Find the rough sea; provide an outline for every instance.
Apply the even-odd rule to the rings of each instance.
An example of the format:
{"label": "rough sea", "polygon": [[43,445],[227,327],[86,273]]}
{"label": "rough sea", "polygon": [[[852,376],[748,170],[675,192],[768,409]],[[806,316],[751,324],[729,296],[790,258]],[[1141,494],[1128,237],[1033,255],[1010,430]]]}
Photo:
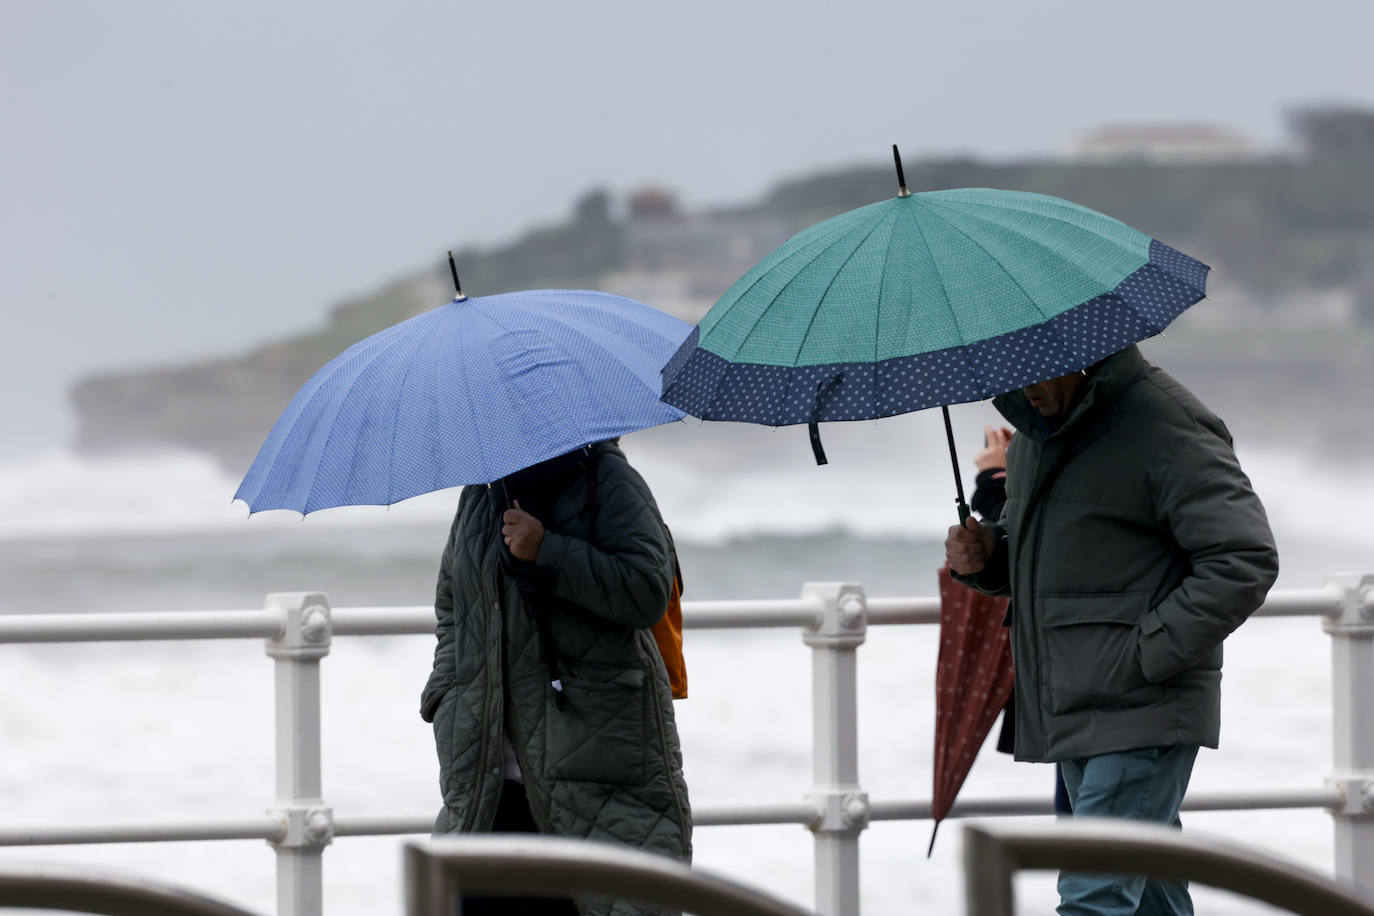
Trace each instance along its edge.
{"label": "rough sea", "polygon": [[[457,490],[444,491],[393,506],[254,516],[229,501],[238,480],[198,454],[160,454],[92,459],[58,451],[0,460],[0,614],[255,608],[269,591],[324,590],[335,605],[428,605]],[[9,826],[248,816],[264,811],[273,798],[271,663],[260,641],[0,646],[0,821]],[[850,580],[881,596],[934,594],[943,534],[954,513],[949,461],[938,413],[824,428],[830,466],[815,467],[804,431],[683,423],[626,438],[625,450],[651,484],[679,543],[689,599],[796,596],[805,581]],[[810,654],[795,631],[691,631],[686,642],[692,696],[675,706],[692,798],[697,806],[796,801],[810,784]],[[1329,641],[1315,619],[1256,619],[1227,641],[1221,750],[1200,754],[1192,787],[1201,791],[1319,787],[1331,760]],[[338,638],[324,663],[324,795],[337,813],[433,813],[438,809],[437,770],[431,733],[416,711],[432,653],[432,637]],[[1370,469],[1278,446],[1251,447],[1242,439],[1237,449],[1270,513],[1283,556],[1280,588],[1310,588],[1336,570],[1374,571],[1374,487],[1351,488]],[[874,800],[930,797],[936,631],[930,627],[873,627],[860,651],[860,779]],[[274,908],[274,855],[264,842],[225,842],[0,849],[0,861],[71,862],[130,869],[199,888],[268,914]],[[944,825],[932,858],[925,857],[931,824],[925,821],[875,824],[862,835],[863,905],[866,916],[962,913],[959,822]],[[701,827],[695,833],[696,862],[810,906],[813,844],[806,829],[787,827]],[[345,916],[400,913],[400,838],[338,838],[325,854],[326,913]],[[1185,814],[1185,828],[1266,849],[1330,873],[1333,829],[1325,812],[1258,812]],[[1052,768],[1014,762],[987,746],[962,791],[963,798],[1051,792]],[[976,405],[954,410],[967,482],[989,407]],[[1053,911],[1052,876],[1020,878],[1021,913]],[[1230,914],[1273,912],[1230,895],[1194,889],[1199,913]]]}

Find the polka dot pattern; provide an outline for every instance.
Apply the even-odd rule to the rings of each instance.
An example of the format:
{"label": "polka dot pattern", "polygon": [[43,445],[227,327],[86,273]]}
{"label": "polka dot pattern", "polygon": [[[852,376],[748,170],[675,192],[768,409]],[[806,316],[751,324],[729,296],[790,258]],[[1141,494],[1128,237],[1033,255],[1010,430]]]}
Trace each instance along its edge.
{"label": "polka dot pattern", "polygon": [[1205,264],[1152,240],[1149,262],[1130,275],[1114,291],[1095,297],[1043,323],[967,345],[874,362],[788,367],[731,362],[699,346],[696,330],[664,369],[664,401],[700,418],[779,426],[803,423],[873,419],[938,406],[986,399],[1031,383],[1075,371],[1161,331],[1186,308],[1203,298],[1208,268]]}
{"label": "polka dot pattern", "polygon": [[933,816],[937,821],[946,816],[993,724],[1010,698],[1015,680],[1008,631],[1003,626],[1008,600],[984,595],[954,580],[946,567],[939,574],[941,608],[940,621],[940,645],[937,665],[933,781]]}
{"label": "polka dot pattern", "polygon": [[1209,266],[1152,238],[1150,246],[1150,264],[1171,275],[1199,294],[1204,294]]}

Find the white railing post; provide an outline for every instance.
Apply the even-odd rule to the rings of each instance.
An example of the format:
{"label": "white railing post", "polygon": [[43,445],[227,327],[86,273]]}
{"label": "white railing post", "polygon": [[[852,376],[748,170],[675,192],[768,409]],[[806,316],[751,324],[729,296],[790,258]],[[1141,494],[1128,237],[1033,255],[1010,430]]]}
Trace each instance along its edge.
{"label": "white railing post", "polygon": [[818,621],[802,631],[805,643],[812,648],[813,754],[814,785],[807,798],[816,807],[817,818],[811,826],[815,843],[815,911],[822,916],[859,916],[859,835],[869,822],[868,794],[862,790],[858,778],[856,649],[866,638],[866,605],[862,586],[850,583],[806,583],[801,598],[817,603]]}
{"label": "white railing post", "polygon": [[333,632],[328,599],[322,592],[273,593],[267,596],[265,607],[283,614],[284,626],[280,636],[268,639],[265,652],[275,660],[275,807],[268,812],[280,825],[280,835],[271,842],[277,857],[277,916],[322,916],[322,855],[333,836],[332,811],[323,803],[321,771],[320,661],[329,651]]}
{"label": "white railing post", "polygon": [[1374,894],[1374,575],[1338,574],[1327,580],[1341,591],[1343,598],[1340,616],[1325,618],[1323,628],[1332,638],[1333,714],[1333,773],[1327,782],[1340,788],[1343,804],[1333,810],[1335,837],[1335,872],[1339,879]]}

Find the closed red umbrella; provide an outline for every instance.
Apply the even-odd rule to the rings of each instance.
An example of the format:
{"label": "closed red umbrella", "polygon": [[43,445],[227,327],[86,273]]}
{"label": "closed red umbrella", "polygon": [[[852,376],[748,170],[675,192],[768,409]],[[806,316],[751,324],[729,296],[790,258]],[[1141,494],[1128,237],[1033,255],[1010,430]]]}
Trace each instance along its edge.
{"label": "closed red umbrella", "polygon": [[946,566],[939,573],[941,605],[941,639],[937,666],[932,815],[936,824],[931,838],[931,850],[939,824],[948,812],[994,722],[1012,694],[1013,672],[1008,631],[1003,625],[1008,599],[989,597],[954,580]]}

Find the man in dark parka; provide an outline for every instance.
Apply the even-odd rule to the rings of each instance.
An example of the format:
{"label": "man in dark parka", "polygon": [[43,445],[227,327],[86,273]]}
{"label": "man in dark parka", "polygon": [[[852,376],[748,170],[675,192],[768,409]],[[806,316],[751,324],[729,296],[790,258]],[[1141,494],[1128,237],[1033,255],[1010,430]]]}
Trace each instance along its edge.
{"label": "man in dark parka", "polygon": [[[535,466],[488,485],[464,488],[443,558],[436,592],[437,642],[432,672],[422,694],[421,715],[434,726],[444,807],[434,828],[438,834],[521,830],[621,844],[689,861],[692,825],[668,678],[650,630],[667,608],[675,565],[669,539],[649,488],[615,443],[603,442]],[[664,911],[623,900],[588,898],[576,901],[582,916],[661,916]]]}
{"label": "man in dark parka", "polygon": [[[1088,369],[999,396],[993,404],[1018,431],[1007,452],[1007,503],[999,522],[951,528],[946,545],[950,566],[958,578],[988,593],[1011,596],[1012,651],[1016,669],[1015,756],[1021,760],[1061,762],[1075,816],[1122,817],[1178,825],[1178,811],[1198,748],[1219,745],[1222,640],[1258,608],[1277,575],[1277,554],[1263,507],[1236,459],[1227,427],[1178,382],[1147,362],[1133,345]],[[1130,876],[1066,874],[1060,876],[1061,915],[1193,913],[1185,885]]]}

